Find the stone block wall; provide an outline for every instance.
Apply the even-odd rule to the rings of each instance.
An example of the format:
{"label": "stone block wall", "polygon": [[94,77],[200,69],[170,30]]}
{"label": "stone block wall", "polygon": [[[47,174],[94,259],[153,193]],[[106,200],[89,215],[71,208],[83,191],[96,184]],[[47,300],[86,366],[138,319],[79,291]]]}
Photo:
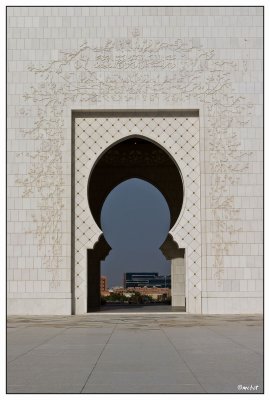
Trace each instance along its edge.
{"label": "stone block wall", "polygon": [[[8,314],[69,314],[71,310],[71,159],[72,152],[71,131],[71,110],[130,110],[143,109],[166,110],[199,110],[200,128],[200,158],[201,266],[201,286],[199,292],[202,313],[262,313],[263,265],[263,46],[263,7],[7,7],[7,86],[8,128],[7,139],[8,209],[7,213],[8,235],[7,273]],[[172,230],[176,242],[181,243],[181,238]]]}
{"label": "stone block wall", "polygon": [[172,307],[186,307],[186,267],[185,259],[183,258],[177,258],[171,261],[171,279],[172,279],[171,283],[172,303]]}

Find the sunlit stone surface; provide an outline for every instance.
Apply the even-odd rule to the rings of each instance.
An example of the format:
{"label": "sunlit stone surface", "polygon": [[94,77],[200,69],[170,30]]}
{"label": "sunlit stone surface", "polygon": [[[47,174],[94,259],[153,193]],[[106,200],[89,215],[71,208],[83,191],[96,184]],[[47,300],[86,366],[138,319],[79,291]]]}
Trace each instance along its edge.
{"label": "sunlit stone surface", "polygon": [[[7,103],[8,107],[7,158],[7,228],[8,236],[7,259],[8,314],[84,314],[87,310],[87,278],[86,251],[93,248],[102,233],[89,209],[87,191],[89,174],[101,155],[118,141],[133,135],[153,141],[171,157],[179,168],[183,184],[183,202],[179,218],[170,229],[171,243],[176,249],[184,249],[184,268],[177,283],[179,299],[185,297],[187,313],[262,313],[263,267],[263,130],[263,85],[263,7],[7,7]],[[105,113],[95,117],[90,113],[98,110]],[[147,110],[154,110],[154,117],[143,114]],[[84,117],[72,112],[79,110],[85,113]],[[177,265],[175,252],[170,259]],[[138,114],[130,116],[128,112],[137,110]],[[166,110],[172,113],[163,117]]]}

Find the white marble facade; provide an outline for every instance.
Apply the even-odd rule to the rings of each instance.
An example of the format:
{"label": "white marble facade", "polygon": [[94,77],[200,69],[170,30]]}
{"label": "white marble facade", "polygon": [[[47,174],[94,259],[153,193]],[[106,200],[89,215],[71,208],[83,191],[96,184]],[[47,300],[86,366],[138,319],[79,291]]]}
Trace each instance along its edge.
{"label": "white marble facade", "polygon": [[[7,7],[7,53],[8,107],[7,158],[8,208],[7,215],[8,233],[7,278],[8,314],[70,314],[72,309],[71,254],[71,203],[72,183],[71,179],[72,139],[72,110],[121,110],[198,110],[199,114],[195,136],[185,136],[182,165],[183,173],[186,165],[198,172],[194,189],[187,183],[182,214],[171,232],[178,245],[190,245],[183,238],[183,231],[189,232],[190,221],[187,212],[187,202],[191,201],[191,194],[199,192],[196,201],[196,232],[191,233],[201,249],[194,255],[187,251],[186,296],[189,300],[186,312],[203,313],[261,313],[263,309],[263,48],[263,7]],[[86,313],[84,273],[79,270],[76,280],[79,313]],[[97,153],[104,151],[111,142],[100,131],[90,150]],[[163,146],[174,157],[179,151],[181,132],[176,130],[180,137],[173,140],[167,137]],[[192,288],[190,277],[193,263],[199,269]],[[178,162],[181,169],[181,156]]]}

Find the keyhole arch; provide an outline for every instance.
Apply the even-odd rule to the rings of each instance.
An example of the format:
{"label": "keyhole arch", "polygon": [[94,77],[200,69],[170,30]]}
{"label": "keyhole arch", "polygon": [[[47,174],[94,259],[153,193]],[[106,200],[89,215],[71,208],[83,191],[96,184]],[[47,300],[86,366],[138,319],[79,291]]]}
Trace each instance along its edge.
{"label": "keyhole arch", "polygon": [[[158,143],[148,137],[136,135],[130,135],[116,142],[109,147],[99,156],[90,172],[87,187],[87,194],[89,207],[93,218],[101,230],[101,210],[106,198],[113,188],[130,178],[138,178],[147,181],[157,188],[163,195],[169,207],[171,218],[170,229],[175,225],[180,215],[182,209],[184,196],[184,186],[181,172],[177,164],[170,154]],[[93,249],[87,249],[87,311],[99,309],[100,303],[100,264],[106,257],[111,249],[102,232]],[[180,249],[169,233],[160,248],[167,260],[172,260],[180,257],[183,258],[185,253],[185,249]]]}

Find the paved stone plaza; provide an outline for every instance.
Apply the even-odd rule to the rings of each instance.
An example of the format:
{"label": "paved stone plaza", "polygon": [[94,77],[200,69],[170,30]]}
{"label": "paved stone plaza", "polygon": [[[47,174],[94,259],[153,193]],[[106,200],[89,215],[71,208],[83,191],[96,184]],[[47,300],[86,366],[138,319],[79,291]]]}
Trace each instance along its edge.
{"label": "paved stone plaza", "polygon": [[[8,371],[7,369],[8,393],[247,393],[263,393],[263,324],[262,317],[253,315],[205,316],[181,314],[142,314],[95,314],[79,316],[64,316],[12,317],[8,318],[7,351]],[[254,386],[249,390],[243,387]]]}

